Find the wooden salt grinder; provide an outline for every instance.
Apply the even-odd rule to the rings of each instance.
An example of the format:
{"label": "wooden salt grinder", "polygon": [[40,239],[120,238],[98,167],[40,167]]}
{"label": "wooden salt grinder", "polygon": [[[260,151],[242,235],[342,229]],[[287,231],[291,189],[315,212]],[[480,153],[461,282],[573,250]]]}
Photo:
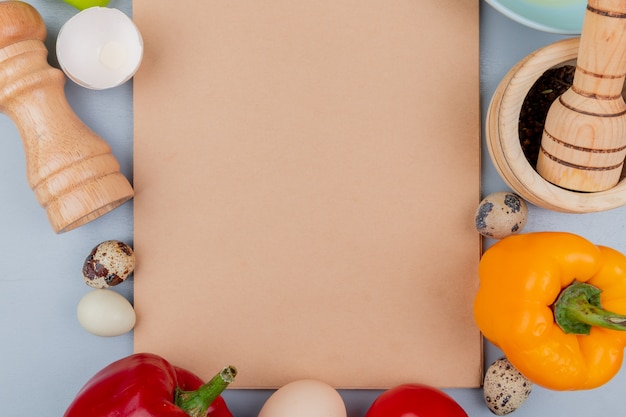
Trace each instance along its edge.
{"label": "wooden salt grinder", "polygon": [[571,88],[555,101],[550,108],[545,123],[537,166],[537,172],[548,181],[563,188],[576,191],[593,192],[610,189],[619,182],[626,153],[626,105],[622,97],[626,68],[626,0],[589,0],[584,19],[573,84]]}
{"label": "wooden salt grinder", "polygon": [[62,71],[52,67],[47,63],[47,50],[43,42],[46,36],[46,28],[43,19],[33,7],[26,3],[18,1],[2,1],[0,5],[0,111],[10,117],[17,126],[25,148],[27,178],[37,200],[46,210],[50,224],[57,233],[68,231],[95,219],[119,206],[133,197],[133,190],[127,179],[120,173],[119,163],[112,154],[109,145],[92,131],[78,118],[69,105],[64,92],[65,76]]}

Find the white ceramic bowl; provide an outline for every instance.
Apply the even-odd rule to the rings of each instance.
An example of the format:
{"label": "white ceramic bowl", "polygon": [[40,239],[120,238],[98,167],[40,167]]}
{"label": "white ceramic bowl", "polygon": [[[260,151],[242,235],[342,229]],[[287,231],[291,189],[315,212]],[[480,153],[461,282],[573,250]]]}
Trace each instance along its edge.
{"label": "white ceramic bowl", "polygon": [[586,0],[484,0],[490,5],[503,14],[517,22],[531,28],[542,31],[559,34],[576,35],[581,33],[582,25],[587,2]]}
{"label": "white ceramic bowl", "polygon": [[111,88],[121,85],[130,79],[139,68],[143,54],[143,40],[137,27],[131,19],[119,9],[103,7],[92,7],[79,12],[67,21],[62,27],[57,38],[56,49],[57,57],[60,67],[71,80],[84,87],[96,90]]}

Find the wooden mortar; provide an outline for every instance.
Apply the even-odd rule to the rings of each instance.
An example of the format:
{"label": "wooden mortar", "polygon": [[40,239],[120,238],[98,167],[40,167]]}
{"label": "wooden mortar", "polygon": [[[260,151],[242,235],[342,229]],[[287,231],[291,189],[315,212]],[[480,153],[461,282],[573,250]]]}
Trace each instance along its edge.
{"label": "wooden mortar", "polygon": [[579,48],[580,38],[576,37],[561,40],[538,49],[525,57],[512,67],[499,84],[490,101],[485,120],[485,136],[490,158],[501,177],[510,188],[529,202],[537,206],[554,211],[569,213],[586,213],[610,210],[626,205],[626,180],[624,171],[619,184],[607,190],[595,192],[583,192],[568,190],[549,182],[538,173],[535,166],[528,161],[522,148],[519,129],[521,110],[530,90],[538,79],[549,69],[566,65],[575,65]]}
{"label": "wooden mortar", "polygon": [[47,63],[47,50],[44,44],[46,29],[43,19],[33,7],[26,3],[18,1],[0,1],[0,111],[10,117],[16,125],[22,139],[26,156],[27,179],[39,203],[45,208],[50,224],[57,233],[68,231],[95,219],[119,206],[133,197],[133,190],[127,179],[121,174],[119,164],[113,155],[108,144],[85,125],[71,109],[64,92],[65,76],[62,71],[52,67]]}
{"label": "wooden mortar", "polygon": [[610,189],[619,182],[626,153],[626,104],[621,96],[626,74],[626,0],[589,0],[583,24],[573,86],[551,105],[546,119],[537,166],[538,173],[548,181],[565,189],[587,192],[596,192]]}

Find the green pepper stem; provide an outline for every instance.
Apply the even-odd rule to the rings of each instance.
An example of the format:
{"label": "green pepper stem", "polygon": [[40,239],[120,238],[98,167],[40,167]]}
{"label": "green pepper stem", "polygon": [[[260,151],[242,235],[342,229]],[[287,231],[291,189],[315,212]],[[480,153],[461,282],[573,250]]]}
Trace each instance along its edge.
{"label": "green pepper stem", "polygon": [[593,326],[622,331],[626,330],[626,316],[608,311],[602,308],[600,301],[600,296],[601,290],[594,286],[586,283],[574,282],[564,289],[559,296],[554,306],[555,319],[557,323],[565,333],[581,334],[588,335]]}
{"label": "green pepper stem", "polygon": [[209,381],[194,391],[185,391],[177,389],[175,396],[175,404],[184,411],[191,417],[207,417],[208,413],[208,409],[212,402],[227,388],[229,384],[233,382],[237,374],[236,368],[232,366],[226,366]]}

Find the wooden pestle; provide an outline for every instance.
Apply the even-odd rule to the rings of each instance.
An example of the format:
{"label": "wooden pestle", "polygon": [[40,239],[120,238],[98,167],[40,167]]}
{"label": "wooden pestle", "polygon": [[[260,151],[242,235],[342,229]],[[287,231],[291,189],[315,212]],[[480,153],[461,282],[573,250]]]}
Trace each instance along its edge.
{"label": "wooden pestle", "polygon": [[43,42],[46,36],[45,23],[35,8],[26,3],[18,1],[2,1],[0,5],[0,111],[10,117],[17,126],[25,148],[27,179],[39,203],[45,208],[50,224],[57,233],[68,231],[93,220],[119,206],[133,197],[133,190],[127,179],[121,174],[119,164],[113,155],[108,144],[85,125],[71,109],[64,92],[65,76],[61,70],[51,67],[47,62],[47,50]]}
{"label": "wooden pestle", "polygon": [[584,19],[573,84],[550,108],[545,123],[536,171],[549,182],[566,189],[585,192],[594,192],[610,189],[619,182],[626,153],[626,105],[622,96],[626,71],[626,0],[589,0]]}

